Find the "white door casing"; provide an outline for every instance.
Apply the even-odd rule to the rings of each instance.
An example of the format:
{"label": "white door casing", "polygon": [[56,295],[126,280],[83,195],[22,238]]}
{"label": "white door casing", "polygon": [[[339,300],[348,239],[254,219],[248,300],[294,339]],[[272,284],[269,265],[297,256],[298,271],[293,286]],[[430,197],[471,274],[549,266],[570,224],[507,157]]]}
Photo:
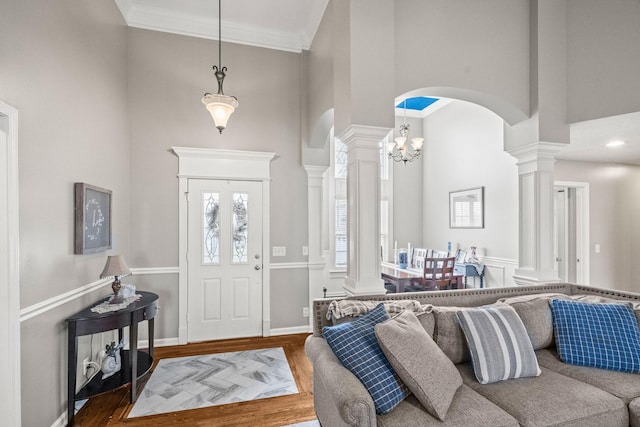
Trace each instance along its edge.
{"label": "white door casing", "polygon": [[[572,261],[570,266],[565,263],[564,271],[567,273],[566,279],[572,278],[573,274],[572,270],[575,269],[575,282],[582,285],[590,285],[589,228],[589,183],[585,182],[561,181],[554,181],[554,189],[564,189],[566,193],[560,193],[566,195],[569,190],[575,195],[575,209],[569,209],[569,205],[566,201],[564,197],[554,199],[554,203],[561,203],[565,204],[564,209],[565,213],[563,222],[566,224],[569,215],[571,215],[571,220],[575,225],[575,233],[570,233],[567,231],[562,231],[565,242],[565,249],[559,257],[569,258],[567,262]],[[554,233],[554,250],[557,246],[558,236]],[[566,248],[574,248],[570,251]],[[562,226],[553,228],[564,228]]]}
{"label": "white door casing", "polygon": [[179,201],[179,317],[178,338],[179,344],[186,344],[188,340],[187,315],[188,309],[188,265],[187,261],[188,243],[188,207],[187,196],[189,179],[210,179],[260,181],[262,186],[262,246],[263,261],[262,288],[262,336],[269,336],[271,331],[270,322],[270,258],[269,254],[270,240],[270,213],[269,209],[270,201],[270,164],[276,153],[193,148],[183,147],[173,147],[172,151],[178,157]]}
{"label": "white door casing", "polygon": [[21,418],[20,317],[19,295],[20,291],[19,269],[18,162],[18,110],[0,101],[0,198],[2,210],[0,214],[0,339],[7,347],[0,358],[0,376],[3,380],[0,386],[0,411],[7,426],[21,426]]}
{"label": "white door casing", "polygon": [[262,335],[262,183],[255,181],[241,181],[189,179],[188,184],[188,342],[257,336]]}

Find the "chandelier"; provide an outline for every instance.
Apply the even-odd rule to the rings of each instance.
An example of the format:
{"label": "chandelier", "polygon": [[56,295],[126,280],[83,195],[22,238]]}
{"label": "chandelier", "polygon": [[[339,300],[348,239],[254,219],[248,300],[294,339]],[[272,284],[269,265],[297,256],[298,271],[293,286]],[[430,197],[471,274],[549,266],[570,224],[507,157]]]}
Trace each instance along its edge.
{"label": "chandelier", "polygon": [[232,96],[224,95],[223,90],[223,83],[227,67],[221,67],[221,0],[219,0],[219,16],[218,35],[219,47],[218,51],[219,55],[219,61],[218,66],[215,65],[212,67],[218,83],[218,90],[217,94],[205,93],[202,99],[202,102],[210,113],[216,126],[220,133],[225,129],[228,120],[231,115],[239,105],[236,97]]}
{"label": "chandelier", "polygon": [[408,140],[409,128],[410,125],[406,123],[406,105],[407,101],[405,98],[404,103],[404,113],[403,122],[399,130],[399,136],[393,139],[395,140],[387,144],[388,157],[393,159],[394,161],[398,162],[402,161],[405,166],[407,162],[411,162],[415,160],[420,156],[422,148],[425,139],[421,137],[415,137],[411,139],[411,146],[407,144]]}

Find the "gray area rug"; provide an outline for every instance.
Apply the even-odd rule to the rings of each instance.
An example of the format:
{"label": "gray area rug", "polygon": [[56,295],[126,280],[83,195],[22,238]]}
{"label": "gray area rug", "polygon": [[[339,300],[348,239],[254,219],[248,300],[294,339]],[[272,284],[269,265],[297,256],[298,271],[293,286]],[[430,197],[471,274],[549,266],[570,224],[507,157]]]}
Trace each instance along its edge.
{"label": "gray area rug", "polygon": [[297,387],[282,347],[275,348],[176,358],[160,360],[130,413],[129,418],[192,409],[298,393]]}

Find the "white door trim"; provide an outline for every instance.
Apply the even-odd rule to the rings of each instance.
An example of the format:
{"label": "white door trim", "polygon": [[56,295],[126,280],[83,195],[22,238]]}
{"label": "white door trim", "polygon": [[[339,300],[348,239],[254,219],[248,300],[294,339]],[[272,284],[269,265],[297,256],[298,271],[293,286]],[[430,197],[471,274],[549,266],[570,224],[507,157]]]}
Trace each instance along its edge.
{"label": "white door trim", "polygon": [[179,318],[178,339],[180,344],[186,344],[188,340],[187,327],[188,307],[187,303],[188,273],[187,257],[188,247],[188,225],[187,208],[188,178],[262,181],[263,207],[262,247],[264,267],[263,274],[263,320],[262,324],[263,336],[269,336],[270,332],[270,184],[270,164],[276,153],[181,147],[172,147],[172,151],[178,156],[179,202]]}
{"label": "white door trim", "polygon": [[581,267],[576,270],[576,279],[579,284],[586,285],[590,285],[590,250],[589,225],[590,221],[589,214],[589,182],[560,181],[554,181],[554,187],[576,188],[576,246],[577,256],[580,261],[579,263]]}
{"label": "white door trim", "polygon": [[21,426],[21,409],[20,326],[20,304],[19,300],[20,288],[19,265],[19,197],[18,174],[18,110],[0,101],[0,119],[7,136],[6,152],[7,162],[7,198],[5,206],[7,206],[7,229],[1,231],[0,235],[7,237],[7,263],[8,267],[7,276],[7,300],[0,307],[4,319],[1,323],[6,324],[8,337],[8,365],[0,367],[1,377],[8,380],[2,382],[3,394],[9,397],[9,401],[0,403],[1,412],[7,415],[3,418],[13,426]]}

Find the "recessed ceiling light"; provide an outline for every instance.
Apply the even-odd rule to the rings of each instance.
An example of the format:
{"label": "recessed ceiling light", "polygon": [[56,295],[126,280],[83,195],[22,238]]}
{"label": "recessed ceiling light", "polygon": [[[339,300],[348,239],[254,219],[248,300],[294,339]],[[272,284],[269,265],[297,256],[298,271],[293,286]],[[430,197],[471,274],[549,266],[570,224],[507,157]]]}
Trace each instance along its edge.
{"label": "recessed ceiling light", "polygon": [[619,140],[615,140],[606,144],[607,147],[617,147],[621,146],[625,144],[625,141]]}

